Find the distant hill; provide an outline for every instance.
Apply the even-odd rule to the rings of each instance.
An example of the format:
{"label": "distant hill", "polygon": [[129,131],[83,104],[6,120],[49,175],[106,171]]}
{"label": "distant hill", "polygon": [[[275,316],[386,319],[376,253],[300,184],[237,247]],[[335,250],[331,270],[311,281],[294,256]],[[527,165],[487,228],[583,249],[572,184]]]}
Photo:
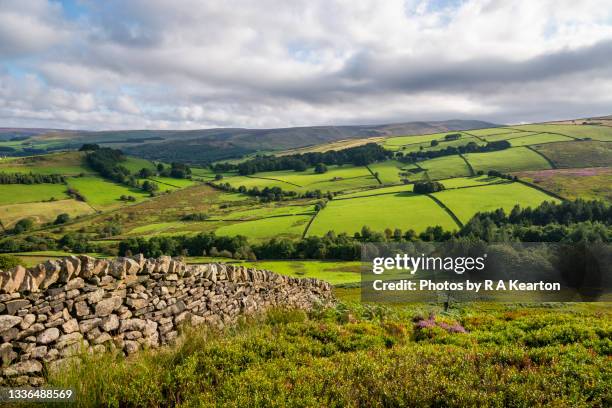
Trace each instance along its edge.
{"label": "distant hill", "polygon": [[[130,154],[155,160],[188,162],[201,164],[219,160],[235,158],[256,152],[281,151],[343,140],[398,135],[420,134],[493,127],[498,125],[482,121],[472,120],[449,120],[447,121],[428,121],[372,125],[338,126],[320,126],[267,129],[226,128],[191,130],[130,130],[108,131],[88,131],[49,129],[0,128],[0,140],[9,141],[25,141],[21,144],[28,147],[20,154],[36,153],[38,149],[57,150],[76,149],[84,143],[93,143],[120,148]],[[23,148],[16,145],[10,145],[16,149]]]}
{"label": "distant hill", "polygon": [[195,163],[200,163],[233,158],[258,151],[278,151],[332,142],[340,140],[365,138],[379,136],[420,134],[491,127],[499,126],[488,122],[469,120],[450,120],[435,122],[416,122],[376,125],[299,127],[271,129],[243,129],[239,128],[198,130],[161,134],[157,131],[155,135],[169,139],[162,142],[133,145],[124,148],[129,153],[147,158],[167,161],[176,160]]}

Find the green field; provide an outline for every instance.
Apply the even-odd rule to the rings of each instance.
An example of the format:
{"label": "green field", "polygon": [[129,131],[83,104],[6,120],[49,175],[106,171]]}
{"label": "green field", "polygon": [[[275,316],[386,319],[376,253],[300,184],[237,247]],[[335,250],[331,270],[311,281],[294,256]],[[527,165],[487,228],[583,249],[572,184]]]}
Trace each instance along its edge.
{"label": "green field", "polygon": [[61,200],[50,202],[39,202],[33,203],[11,204],[0,206],[0,219],[5,228],[10,228],[17,221],[24,218],[31,218],[37,223],[42,223],[54,221],[58,214],[67,213],[72,217],[93,213],[94,211],[90,206],[85,203],[70,199],[67,200]]}
{"label": "green field", "polygon": [[287,215],[308,215],[310,216],[314,214],[314,204],[310,205],[269,205],[261,207],[249,206],[245,209],[232,210],[222,213],[216,213],[210,218],[214,219],[235,220],[245,220]]}
{"label": "green field", "polygon": [[360,282],[361,263],[357,261],[301,261],[291,260],[289,261],[268,261],[246,262],[240,263],[246,266],[270,270],[280,274],[302,278],[312,278],[324,280],[334,285]]}
{"label": "green field", "polygon": [[542,134],[535,134],[526,136],[522,136],[510,139],[509,140],[512,146],[514,147],[531,145],[556,142],[570,141],[575,140],[571,138],[566,136],[555,134],[540,133]]}
{"label": "green field", "polygon": [[[419,162],[420,167],[426,170],[427,176],[432,180],[444,179],[454,177],[470,176],[470,172],[469,168],[463,159],[457,155],[451,156],[444,156]],[[423,178],[423,173],[419,173],[414,177],[408,177],[411,181]]]}
{"label": "green field", "polygon": [[95,177],[75,177],[68,179],[68,185],[77,190],[84,196],[90,205],[97,209],[107,209],[117,207],[124,204],[119,198],[123,195],[135,197],[137,202],[145,199],[150,196],[142,190],[132,188]]}
{"label": "green field", "polygon": [[63,184],[0,184],[0,205],[37,202],[43,201],[47,201],[53,198],[59,200],[69,198],[66,192],[67,186]]}
{"label": "green field", "polygon": [[261,189],[265,187],[279,187],[284,190],[302,192],[320,190],[324,192],[330,191],[335,192],[349,190],[378,185],[379,183],[366,167],[362,166],[329,166],[327,172],[320,174],[316,174],[312,168],[303,172],[287,171],[266,172],[258,173],[248,177],[243,176],[229,177],[225,178],[220,182],[226,182],[235,187],[245,186],[248,189],[255,187]]}
{"label": "green field", "polygon": [[119,164],[125,167],[133,174],[139,172],[142,168],[146,168],[154,171],[156,168],[152,162],[148,160],[130,156],[125,158],[127,159]]}
{"label": "green field", "polygon": [[368,166],[373,173],[378,173],[378,178],[382,184],[397,184],[401,182],[400,174],[403,168],[410,167],[414,167],[394,160],[390,160],[385,162],[373,163]]}
{"label": "green field", "polygon": [[470,153],[464,155],[468,162],[471,164],[475,171],[481,170],[485,172],[489,170],[496,170],[504,173],[509,172],[527,170],[538,170],[551,168],[550,164],[541,156],[525,147],[518,147],[504,150],[484,153]]}
{"label": "green field", "polygon": [[552,161],[558,168],[571,168],[594,167],[612,166],[612,143],[595,141],[574,141],[532,146],[539,152],[540,152]]}
{"label": "green field", "polygon": [[56,153],[40,156],[34,156],[8,160],[4,159],[0,159],[0,172],[6,172],[44,174],[57,174],[73,176],[83,173],[92,173],[92,170],[87,167],[84,163],[84,155],[80,152],[69,152],[67,153]]}
{"label": "green field", "polygon": [[528,125],[513,126],[513,128],[532,131],[557,133],[578,138],[590,138],[594,140],[605,141],[612,141],[612,127],[605,126],[589,125],[552,124],[532,124]]}
{"label": "green field", "polygon": [[350,234],[360,231],[363,226],[367,226],[377,231],[382,231],[387,228],[393,229],[399,228],[405,231],[411,229],[420,232],[433,225],[440,225],[448,230],[455,230],[457,226],[450,216],[429,197],[405,192],[390,194],[344,200],[332,200],[315,218],[308,231],[308,235],[323,235],[331,230],[340,233],[344,232]]}
{"label": "green field", "polygon": [[219,228],[215,231],[217,235],[233,236],[240,235],[246,236],[254,240],[269,239],[276,237],[284,237],[297,238],[302,236],[306,226],[312,217],[304,214],[303,216],[282,216],[266,218],[249,221],[245,221],[226,225]]}
{"label": "green field", "polygon": [[479,187],[450,190],[434,193],[434,196],[443,203],[464,223],[470,220],[474,214],[478,212],[493,211],[501,207],[508,213],[517,203],[523,207],[536,207],[544,201],[553,201],[558,202],[558,200],[535,189],[531,188],[519,183],[512,183],[508,184],[498,184]]}

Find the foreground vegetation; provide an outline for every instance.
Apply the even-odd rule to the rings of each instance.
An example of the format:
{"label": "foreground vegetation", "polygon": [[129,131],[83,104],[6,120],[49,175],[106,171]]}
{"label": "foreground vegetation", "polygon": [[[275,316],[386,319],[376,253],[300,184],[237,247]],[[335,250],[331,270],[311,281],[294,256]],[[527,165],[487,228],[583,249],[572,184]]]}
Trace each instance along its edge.
{"label": "foreground vegetation", "polygon": [[[186,330],[176,346],[143,352],[127,359],[111,352],[96,356],[84,356],[84,362],[49,376],[50,386],[77,388],[77,401],[72,407],[131,406],[148,407],[171,406],[366,406],[370,407],[409,406],[464,407],[468,406],[565,407],[608,406],[612,403],[610,356],[612,352],[612,328],[609,309],[591,304],[532,306],[509,306],[486,304],[459,305],[444,313],[435,305],[417,305],[397,307],[361,305],[346,300],[332,308],[310,312],[273,310],[264,317],[247,321],[222,333],[204,329]],[[347,299],[356,293],[344,289],[340,296]]]}

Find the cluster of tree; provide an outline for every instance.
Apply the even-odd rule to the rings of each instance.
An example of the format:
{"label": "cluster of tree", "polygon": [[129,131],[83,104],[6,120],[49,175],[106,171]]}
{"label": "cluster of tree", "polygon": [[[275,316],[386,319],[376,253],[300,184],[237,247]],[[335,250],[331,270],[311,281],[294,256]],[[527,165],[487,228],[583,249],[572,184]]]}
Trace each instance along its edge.
{"label": "cluster of tree", "polygon": [[159,185],[156,183],[152,181],[146,180],[144,180],[141,186],[142,190],[149,193],[153,196],[159,189]]}
{"label": "cluster of tree", "polygon": [[79,151],[93,151],[101,149],[99,148],[101,147],[97,144],[93,143],[85,143],[87,144],[83,144],[79,149]]}
{"label": "cluster of tree", "polygon": [[319,172],[323,173],[328,169],[324,166],[349,164],[358,165],[367,165],[374,162],[383,161],[392,156],[392,152],[387,151],[381,146],[374,143],[364,145],[336,151],[318,152],[312,152],[282,156],[261,155],[245,161],[236,165],[227,163],[212,165],[212,170],[217,173],[237,170],[242,175],[250,175],[258,172],[286,170],[304,171],[310,167],[317,166]]}
{"label": "cluster of tree", "polygon": [[71,197],[78,201],[86,202],[86,199],[78,190],[71,187],[69,187],[66,191],[67,194]]}
{"label": "cluster of tree", "polygon": [[200,212],[198,213],[194,213],[186,214],[181,217],[181,220],[186,221],[204,221],[210,218],[209,214],[204,213]]}
{"label": "cluster of tree", "polygon": [[587,201],[582,199],[578,199],[573,201],[566,201],[558,203],[552,202],[544,202],[536,208],[527,207],[523,208],[517,205],[508,214],[502,209],[476,214],[470,222],[474,222],[478,221],[483,222],[489,220],[498,226],[506,224],[510,224],[528,226],[533,225],[542,226],[552,224],[557,224],[568,225],[581,222],[598,222],[608,225],[612,225],[612,206],[602,201],[596,200]]}
{"label": "cluster of tree", "polygon": [[135,202],[137,198],[131,195],[121,195],[120,198],[121,201],[128,202]]}
{"label": "cluster of tree", "polygon": [[8,173],[0,172],[0,184],[40,184],[44,183],[59,184],[65,183],[65,177],[61,175],[57,174],[53,174],[45,175],[41,174],[25,173]]}
{"label": "cluster of tree", "polygon": [[89,166],[106,178],[119,183],[126,184],[130,176],[130,171],[119,163],[125,161],[125,157],[121,151],[117,149],[105,148],[99,148],[87,154],[86,159]]}
{"label": "cluster of tree", "polygon": [[246,194],[250,196],[259,197],[263,202],[276,201],[281,201],[285,199],[306,198],[315,198],[319,199],[326,197],[329,199],[333,198],[333,194],[329,192],[324,194],[321,190],[307,191],[301,194],[294,191],[286,191],[279,187],[265,187],[262,189],[255,187],[248,189],[242,185],[237,188],[232,186],[228,183],[207,183],[210,185],[223,191]]}
{"label": "cluster of tree", "polygon": [[97,252],[101,249],[94,244],[90,243],[90,237],[83,233],[70,232],[57,239],[52,236],[44,234],[30,234],[24,237],[12,237],[6,238],[0,241],[0,252],[6,253],[9,252],[25,252],[55,250],[63,250],[76,253]]}
{"label": "cluster of tree", "polygon": [[[503,173],[496,170],[489,170],[486,174],[490,177],[495,177],[513,181],[517,181],[519,177],[508,174]],[[480,170],[476,173],[479,175],[483,175],[485,173],[481,170]]]}
{"label": "cluster of tree", "polygon": [[454,134],[449,134],[445,135],[444,139],[447,141],[451,141],[460,139],[461,138],[461,134],[459,133],[452,133]]}
{"label": "cluster of tree", "polygon": [[170,177],[180,179],[185,179],[191,177],[191,171],[190,167],[182,163],[172,162],[170,167],[165,167],[162,163],[158,163],[157,168],[159,175],[165,177]]}
{"label": "cluster of tree", "polygon": [[436,192],[444,190],[445,186],[441,183],[437,181],[419,181],[414,184],[413,192],[419,194],[427,194]]}
{"label": "cluster of tree", "polygon": [[467,153],[480,153],[503,150],[511,147],[511,144],[505,140],[489,142],[485,145],[480,145],[475,142],[470,142],[462,146],[449,146],[443,149],[435,150],[422,150],[404,153],[402,152],[397,152],[395,157],[403,162],[410,163],[422,160],[445,156]]}

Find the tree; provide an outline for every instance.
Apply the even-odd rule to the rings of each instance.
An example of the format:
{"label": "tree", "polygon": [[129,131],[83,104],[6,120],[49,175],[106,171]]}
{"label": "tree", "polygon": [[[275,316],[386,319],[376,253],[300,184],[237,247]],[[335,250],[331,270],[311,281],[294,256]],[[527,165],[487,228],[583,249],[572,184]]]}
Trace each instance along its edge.
{"label": "tree", "polygon": [[32,229],[34,225],[34,223],[32,219],[28,218],[26,218],[19,220],[15,225],[12,231],[16,234],[28,231]]}
{"label": "tree", "polygon": [[443,184],[439,182],[435,181],[421,181],[415,183],[413,188],[413,192],[419,194],[427,194],[436,192],[444,190],[445,188]]}
{"label": "tree", "polygon": [[218,181],[223,179],[223,175],[221,174],[216,174],[215,176],[215,180]]}
{"label": "tree", "polygon": [[55,225],[63,224],[69,221],[70,219],[70,215],[67,213],[60,213],[56,218],[54,222]]}
{"label": "tree", "polygon": [[318,174],[322,174],[327,172],[327,166],[323,163],[318,163],[315,167],[314,171]]}
{"label": "tree", "polygon": [[438,146],[439,144],[438,140],[434,140],[436,139],[432,140],[431,141],[430,145],[433,147]]}
{"label": "tree", "polygon": [[151,169],[147,168],[142,168],[139,172],[138,174],[140,178],[148,178],[152,176],[153,176],[153,172]]}
{"label": "tree", "polygon": [[100,147],[98,144],[90,143],[85,143],[87,144],[83,144],[79,150],[80,151],[94,151],[100,149]]}
{"label": "tree", "polygon": [[158,163],[156,167],[156,168],[159,174],[160,173],[164,171],[164,167],[163,163]]}

